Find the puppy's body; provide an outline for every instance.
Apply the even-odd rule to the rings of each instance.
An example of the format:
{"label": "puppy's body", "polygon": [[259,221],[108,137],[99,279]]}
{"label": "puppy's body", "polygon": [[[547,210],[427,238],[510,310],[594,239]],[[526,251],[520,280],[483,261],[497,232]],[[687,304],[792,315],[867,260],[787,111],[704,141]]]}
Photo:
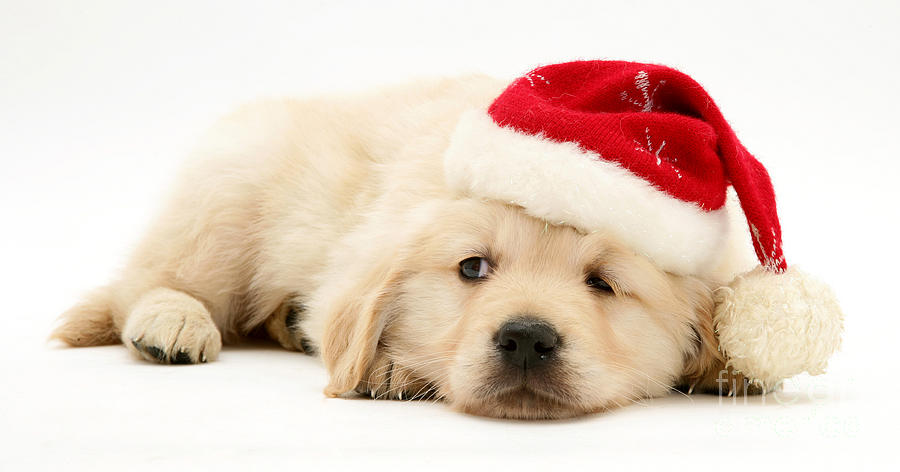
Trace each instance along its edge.
{"label": "puppy's body", "polygon": [[[320,352],[332,377],[327,392],[337,395],[354,389],[382,397],[440,396],[466,411],[497,416],[528,417],[566,416],[606,408],[635,398],[662,394],[678,383],[716,385],[712,375],[722,367],[712,332],[710,285],[715,282],[668,275],[627,249],[627,243],[540,222],[512,206],[455,195],[444,183],[442,157],[457,119],[466,109],[485,108],[506,84],[483,76],[406,85],[369,95],[324,100],[267,102],[249,106],[221,122],[193,155],[173,195],[119,278],[69,311],[54,335],[74,346],[121,342],[141,357],[165,363],[190,363],[214,360],[222,344],[262,326],[285,347]],[[529,377],[502,368],[493,338],[504,321],[527,315],[548,321],[560,335],[553,371]],[[491,259],[492,275],[479,283],[459,279],[459,262],[466,257]],[[583,284],[587,273],[601,273],[610,280],[611,292],[599,294]]]}
{"label": "puppy's body", "polygon": [[251,104],[218,123],[192,155],[179,178],[171,197],[118,280],[104,290],[115,330],[122,333],[134,302],[155,287],[169,287],[203,301],[217,327],[226,339],[251,331],[291,297],[299,296],[305,303],[323,283],[330,260],[340,258],[343,252],[376,251],[374,236],[361,235],[362,248],[341,240],[378,212],[390,217],[411,209],[410,198],[418,202],[441,195],[441,149],[447,142],[455,118],[467,107],[484,106],[503,85],[487,78],[417,84],[346,99],[299,101],[285,100]]}

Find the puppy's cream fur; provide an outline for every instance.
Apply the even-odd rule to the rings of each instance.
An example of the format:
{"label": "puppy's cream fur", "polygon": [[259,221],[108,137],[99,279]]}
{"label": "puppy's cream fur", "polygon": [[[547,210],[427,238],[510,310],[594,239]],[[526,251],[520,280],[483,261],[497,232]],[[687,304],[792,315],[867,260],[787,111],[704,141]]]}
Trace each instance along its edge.
{"label": "puppy's cream fur", "polygon": [[[284,347],[320,352],[331,378],[325,392],[337,396],[354,390],[382,398],[440,397],[459,410],[485,415],[524,418],[562,417],[605,409],[643,397],[663,394],[679,384],[713,388],[722,365],[713,331],[711,281],[667,274],[608,234],[583,234],[570,227],[548,225],[503,202],[480,201],[457,194],[446,186],[441,162],[454,126],[466,110],[486,107],[506,83],[483,77],[423,82],[356,96],[302,101],[271,101],[248,106],[218,124],[191,159],[169,201],[119,277],[67,312],[53,336],[77,347],[122,341],[135,355],[163,363],[207,362],[216,359],[222,344],[262,327]],[[525,393],[497,384],[493,335],[504,321],[523,312],[552,322],[563,341],[558,369]],[[458,277],[459,261],[472,256],[489,256],[496,267],[483,283],[473,284]],[[601,271],[616,291],[602,295],[584,284],[586,275]]]}

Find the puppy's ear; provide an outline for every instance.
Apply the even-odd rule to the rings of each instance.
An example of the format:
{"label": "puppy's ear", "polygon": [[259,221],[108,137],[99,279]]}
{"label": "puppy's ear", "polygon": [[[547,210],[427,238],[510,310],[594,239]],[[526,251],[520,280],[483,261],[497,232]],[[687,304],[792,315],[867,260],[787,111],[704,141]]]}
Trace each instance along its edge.
{"label": "puppy's ear", "polygon": [[348,275],[352,281],[344,286],[330,301],[322,345],[322,358],[331,377],[325,391],[328,396],[337,396],[352,390],[358,385],[373,363],[380,338],[389,320],[388,308],[400,280],[400,264],[387,254],[383,254],[364,265],[360,260],[361,270]]}
{"label": "puppy's ear", "polygon": [[690,391],[704,391],[715,384],[715,380],[724,366],[724,359],[718,348],[718,340],[715,333],[714,322],[713,318],[715,309],[713,294],[706,282],[692,277],[684,277],[681,282],[683,298],[693,312],[691,326],[694,336],[694,344],[686,354],[684,372],[680,383]]}

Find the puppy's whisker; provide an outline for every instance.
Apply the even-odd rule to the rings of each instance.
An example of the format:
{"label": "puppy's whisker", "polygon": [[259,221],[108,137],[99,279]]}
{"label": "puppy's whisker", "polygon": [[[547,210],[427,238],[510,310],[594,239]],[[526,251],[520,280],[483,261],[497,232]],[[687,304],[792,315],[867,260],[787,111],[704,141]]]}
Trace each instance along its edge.
{"label": "puppy's whisker", "polygon": [[[411,369],[415,369],[423,366],[441,362],[451,362],[453,359],[449,357],[440,357],[438,358],[430,359],[409,363],[404,363],[400,368]],[[396,367],[389,363],[384,366],[382,366],[372,371],[369,375],[372,376],[380,375]]]}
{"label": "puppy's whisker", "polygon": [[[405,362],[401,365],[396,367],[408,370],[413,370],[418,369],[423,367],[440,363],[452,363],[453,359],[451,358],[439,358],[407,363]],[[377,373],[383,373],[382,371]],[[374,375],[376,372],[373,372]]]}
{"label": "puppy's whisker", "polygon": [[[685,397],[691,398],[690,396],[673,388],[672,385],[667,384],[660,381],[651,377],[646,373],[632,367],[624,365],[614,362],[610,362],[610,365],[618,369],[624,370],[626,374],[637,374],[641,376],[645,379],[655,384],[668,390],[673,390]],[[649,397],[649,392],[645,392]]]}

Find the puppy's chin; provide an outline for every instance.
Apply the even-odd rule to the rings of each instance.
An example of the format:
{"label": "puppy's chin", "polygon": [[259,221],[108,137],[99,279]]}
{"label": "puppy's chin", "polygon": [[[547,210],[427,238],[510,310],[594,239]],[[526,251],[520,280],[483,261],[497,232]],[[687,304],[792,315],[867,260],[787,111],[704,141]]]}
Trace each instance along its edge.
{"label": "puppy's chin", "polygon": [[471,381],[456,384],[457,391],[448,395],[451,405],[463,412],[480,416],[511,419],[557,419],[577,416],[593,412],[596,408],[591,408],[581,401],[564,374],[565,369],[559,366],[553,369],[545,369],[539,368],[525,372],[502,365],[481,368],[480,375],[467,374],[459,377],[471,379]]}
{"label": "puppy's chin", "polygon": [[593,412],[593,410],[579,406],[555,396],[534,390],[525,386],[520,386],[488,397],[461,402],[454,405],[463,412],[480,416],[509,419],[559,419],[577,416]]}

